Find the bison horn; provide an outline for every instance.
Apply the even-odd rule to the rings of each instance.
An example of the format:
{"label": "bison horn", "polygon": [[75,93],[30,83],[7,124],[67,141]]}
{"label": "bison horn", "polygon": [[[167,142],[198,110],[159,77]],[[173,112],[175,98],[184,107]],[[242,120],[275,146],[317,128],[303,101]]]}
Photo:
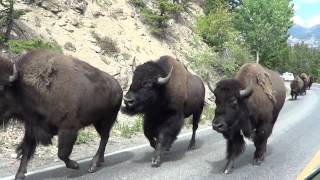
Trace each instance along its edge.
{"label": "bison horn", "polygon": [[133,61],[131,67],[132,65],[131,69],[132,67],[132,73],[135,71],[136,67],[136,57],[134,57]]}
{"label": "bison horn", "polygon": [[13,74],[9,76],[9,82],[14,82],[18,77],[18,72],[15,64],[13,64]]}
{"label": "bison horn", "polygon": [[253,90],[252,87],[252,83],[250,80],[250,84],[245,88],[246,89],[240,90],[240,97],[245,97],[249,95],[252,91]]}
{"label": "bison horn", "polygon": [[158,84],[163,85],[161,84],[166,84],[170,79],[172,74],[173,68],[172,66],[171,69],[168,75],[166,76],[168,77],[159,77],[158,80]]}
{"label": "bison horn", "polygon": [[211,84],[209,73],[207,73],[207,82],[209,90],[213,93],[214,93],[214,89],[212,85]]}

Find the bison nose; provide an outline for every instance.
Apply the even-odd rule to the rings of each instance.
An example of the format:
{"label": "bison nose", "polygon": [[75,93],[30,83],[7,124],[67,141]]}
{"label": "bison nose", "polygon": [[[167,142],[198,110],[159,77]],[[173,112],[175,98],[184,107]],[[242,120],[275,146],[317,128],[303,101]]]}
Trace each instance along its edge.
{"label": "bison nose", "polygon": [[215,122],[212,124],[213,130],[216,130],[218,132],[222,132],[226,131],[227,126],[226,125],[225,123],[219,122]]}
{"label": "bison nose", "polygon": [[128,96],[124,96],[124,103],[127,105],[125,106],[132,107],[135,105],[135,98]]}

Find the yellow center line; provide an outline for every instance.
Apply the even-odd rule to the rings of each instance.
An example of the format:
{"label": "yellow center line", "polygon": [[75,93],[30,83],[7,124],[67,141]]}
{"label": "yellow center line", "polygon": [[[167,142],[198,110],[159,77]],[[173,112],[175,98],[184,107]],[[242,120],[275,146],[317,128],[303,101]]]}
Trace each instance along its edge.
{"label": "yellow center line", "polygon": [[307,165],[301,173],[297,176],[296,180],[303,180],[313,172],[315,171],[318,166],[319,168],[320,162],[320,151],[318,151],[314,157],[312,159]]}

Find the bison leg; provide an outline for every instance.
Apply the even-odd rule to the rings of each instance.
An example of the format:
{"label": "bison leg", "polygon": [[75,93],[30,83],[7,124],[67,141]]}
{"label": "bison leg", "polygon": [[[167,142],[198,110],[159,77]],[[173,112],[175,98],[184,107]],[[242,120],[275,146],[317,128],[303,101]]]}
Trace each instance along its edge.
{"label": "bison leg", "polygon": [[67,168],[76,169],[80,168],[79,167],[79,165],[77,162],[70,159],[69,158],[73,148],[73,146],[77,138],[78,130],[74,129],[60,129],[58,133],[58,156],[61,160],[65,162]]}
{"label": "bison leg", "polygon": [[164,150],[169,150],[172,144],[176,138],[180,131],[183,125],[184,121],[183,116],[180,114],[176,114],[172,116],[167,120],[167,121],[162,127],[160,130],[157,140],[157,143],[154,156],[152,159],[152,167],[159,167],[161,163],[161,156]]}
{"label": "bison leg", "polygon": [[244,150],[245,146],[245,143],[243,137],[240,133],[241,132],[237,132],[234,136],[227,139],[227,163],[224,169],[224,173],[227,174],[231,173],[233,169],[234,161]]}
{"label": "bison leg", "polygon": [[34,138],[32,133],[30,133],[31,129],[29,127],[25,127],[25,134],[23,140],[20,145],[17,149],[18,156],[18,158],[21,154],[22,156],[19,168],[15,177],[16,180],[21,179],[21,180],[25,178],[25,174],[27,171],[27,166],[28,162],[33,155],[35,151],[36,145],[36,141]]}
{"label": "bison leg", "polygon": [[254,155],[253,165],[259,165],[264,161],[266,150],[267,142],[268,138],[272,132],[273,124],[269,123],[265,123],[257,129],[256,134],[254,141],[254,144],[256,148]]}
{"label": "bison leg", "polygon": [[[153,121],[151,120],[149,120],[145,119],[143,123],[143,128],[145,137],[149,140],[150,146],[154,148],[155,150],[156,148],[156,142],[155,137],[156,137],[155,133],[156,135],[155,131],[155,127],[152,126],[152,123],[149,123]],[[147,118],[146,116],[145,118]]]}
{"label": "bison leg", "polygon": [[198,128],[198,124],[200,120],[200,117],[201,113],[195,113],[197,114],[193,114],[193,131],[192,135],[188,148],[190,150],[195,149],[195,141],[196,131]]}
{"label": "bison leg", "polygon": [[116,118],[116,115],[110,122],[105,121],[101,121],[97,123],[94,124],[94,126],[96,130],[99,134],[101,138],[99,147],[94,157],[93,157],[91,165],[89,169],[88,170],[89,173],[91,173],[95,172],[102,162],[104,162],[104,156],[105,148],[107,144],[109,137],[111,128],[113,124],[114,123],[109,123],[111,122],[115,122]]}

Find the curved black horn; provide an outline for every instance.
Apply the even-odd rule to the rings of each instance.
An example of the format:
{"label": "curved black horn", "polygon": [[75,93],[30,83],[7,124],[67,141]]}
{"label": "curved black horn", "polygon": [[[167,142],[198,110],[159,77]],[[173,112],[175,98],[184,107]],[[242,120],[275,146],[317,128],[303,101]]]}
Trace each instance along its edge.
{"label": "curved black horn", "polygon": [[158,84],[163,85],[161,84],[166,84],[170,79],[172,74],[173,68],[172,66],[171,69],[169,73],[166,77],[159,77],[158,80]]}
{"label": "curved black horn", "polygon": [[13,64],[13,74],[9,76],[9,82],[14,82],[18,77],[18,72],[15,64]]}

